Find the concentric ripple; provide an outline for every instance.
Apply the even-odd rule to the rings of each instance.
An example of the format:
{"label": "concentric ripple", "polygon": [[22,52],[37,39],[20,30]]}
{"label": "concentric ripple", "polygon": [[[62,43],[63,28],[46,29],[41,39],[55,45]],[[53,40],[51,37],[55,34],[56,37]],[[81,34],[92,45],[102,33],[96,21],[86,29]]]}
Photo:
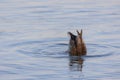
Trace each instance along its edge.
{"label": "concentric ripple", "polygon": [[[40,57],[53,57],[60,58],[64,58],[68,57],[68,52],[67,52],[69,44],[68,46],[68,43],[57,41],[56,42],[53,38],[53,43],[52,41],[48,42],[50,41],[43,42],[45,41],[30,41],[15,43],[10,45],[9,47],[13,48],[15,51],[25,55],[39,58]],[[112,55],[113,55],[114,49],[113,50],[109,48],[114,47],[107,44],[99,44],[87,43],[87,55],[83,57],[87,58],[91,58],[106,57]]]}

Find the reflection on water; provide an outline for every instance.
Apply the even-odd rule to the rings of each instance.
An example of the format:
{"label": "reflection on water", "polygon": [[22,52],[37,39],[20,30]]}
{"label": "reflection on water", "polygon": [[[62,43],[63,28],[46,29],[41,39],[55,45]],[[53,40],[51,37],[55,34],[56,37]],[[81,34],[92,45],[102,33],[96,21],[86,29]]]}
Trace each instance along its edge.
{"label": "reflection on water", "polygon": [[70,56],[70,60],[69,58],[70,61],[69,62],[70,70],[75,71],[82,71],[84,60],[81,58],[77,56],[78,57]]}

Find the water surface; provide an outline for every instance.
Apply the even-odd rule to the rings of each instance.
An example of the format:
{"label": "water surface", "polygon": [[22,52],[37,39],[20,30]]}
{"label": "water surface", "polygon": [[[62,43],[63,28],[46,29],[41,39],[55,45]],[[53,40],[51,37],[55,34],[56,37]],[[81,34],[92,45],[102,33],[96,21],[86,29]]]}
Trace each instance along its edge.
{"label": "water surface", "polygon": [[[1,0],[0,3],[0,80],[56,80],[112,80],[119,80],[120,78],[120,39],[120,0],[33,0]],[[69,37],[67,34],[68,30],[74,33],[76,29],[83,29],[83,36],[87,46],[87,55],[80,58],[70,58],[67,52],[68,46]]]}

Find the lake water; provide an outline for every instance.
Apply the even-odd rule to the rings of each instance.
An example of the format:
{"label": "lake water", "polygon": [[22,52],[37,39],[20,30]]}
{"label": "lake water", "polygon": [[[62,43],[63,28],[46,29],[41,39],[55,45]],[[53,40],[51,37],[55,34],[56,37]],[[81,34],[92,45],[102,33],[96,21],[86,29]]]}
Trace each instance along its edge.
{"label": "lake water", "polygon": [[[0,80],[120,80],[120,0],[0,0]],[[82,57],[78,61],[74,60],[71,66],[71,60],[67,52],[68,48],[69,37],[67,34],[68,30],[76,34],[76,29],[80,30],[83,29],[83,37],[87,47],[87,55]]]}

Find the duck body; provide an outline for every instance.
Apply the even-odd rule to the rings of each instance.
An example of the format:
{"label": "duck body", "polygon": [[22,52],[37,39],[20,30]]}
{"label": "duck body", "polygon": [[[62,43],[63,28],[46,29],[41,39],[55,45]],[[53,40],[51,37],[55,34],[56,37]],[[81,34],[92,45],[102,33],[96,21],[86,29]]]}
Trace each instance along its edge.
{"label": "duck body", "polygon": [[69,55],[72,56],[82,56],[87,54],[87,51],[86,46],[83,40],[82,35],[82,29],[80,33],[77,29],[77,35],[72,34],[74,33],[68,32],[69,36],[70,34],[69,47]]}

